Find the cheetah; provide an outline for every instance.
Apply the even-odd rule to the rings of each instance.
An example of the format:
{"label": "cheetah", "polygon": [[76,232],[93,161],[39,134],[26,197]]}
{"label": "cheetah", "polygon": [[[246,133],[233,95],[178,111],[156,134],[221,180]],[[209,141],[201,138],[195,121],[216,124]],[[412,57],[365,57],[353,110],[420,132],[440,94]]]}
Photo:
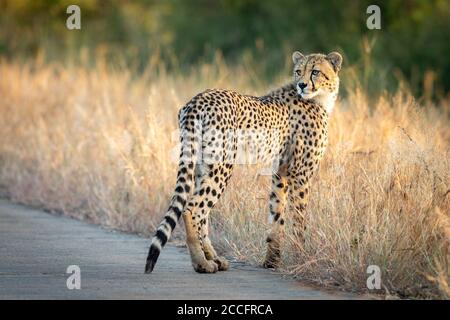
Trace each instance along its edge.
{"label": "cheetah", "polygon": [[209,214],[224,191],[231,177],[234,166],[239,162],[239,146],[244,144],[257,162],[271,162],[273,170],[269,206],[270,231],[267,237],[267,251],[263,267],[276,268],[280,262],[286,207],[289,199],[294,210],[294,226],[300,236],[304,228],[303,221],[312,176],[317,169],[328,142],[327,121],[333,109],[339,88],[339,73],[343,57],[338,53],[304,55],[297,51],[292,54],[293,65],[293,81],[282,87],[260,97],[249,96],[226,90],[207,90],[195,96],[179,111],[181,153],[175,190],[167,211],[152,240],[146,262],[145,272],[151,274],[162,248],[167,242],[179,218],[183,216],[186,232],[186,241],[194,270],[200,273],[213,273],[229,269],[229,261],[217,254],[210,241],[208,228]]}

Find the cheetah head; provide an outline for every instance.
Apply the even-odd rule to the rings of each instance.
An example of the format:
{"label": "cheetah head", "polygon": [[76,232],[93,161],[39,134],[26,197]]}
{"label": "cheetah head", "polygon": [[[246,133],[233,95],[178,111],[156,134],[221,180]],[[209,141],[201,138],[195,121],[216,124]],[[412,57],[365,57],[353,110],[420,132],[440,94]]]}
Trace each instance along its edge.
{"label": "cheetah head", "polygon": [[342,57],[338,52],[333,52],[327,55],[319,54],[312,54],[305,56],[297,51],[293,53],[292,57],[294,64],[294,79],[298,93],[303,99],[315,101],[325,107],[328,113],[331,113],[336,99],[339,87],[339,78],[338,73],[341,67],[342,61]]}

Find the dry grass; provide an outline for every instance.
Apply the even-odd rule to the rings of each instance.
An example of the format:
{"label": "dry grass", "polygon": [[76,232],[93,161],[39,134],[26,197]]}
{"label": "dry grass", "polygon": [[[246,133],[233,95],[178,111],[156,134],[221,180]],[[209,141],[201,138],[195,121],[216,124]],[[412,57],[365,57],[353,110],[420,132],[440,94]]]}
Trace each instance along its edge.
{"label": "dry grass", "polygon": [[[100,63],[93,69],[44,65],[38,62],[23,64],[1,61],[0,68],[0,190],[6,196],[16,201],[60,212],[114,228],[149,235],[166,208],[176,178],[177,110],[195,93],[209,87],[223,87],[254,94],[267,90],[247,68],[229,68],[219,61],[215,66],[205,65],[188,77],[168,74],[156,63],[151,63],[146,73],[136,78],[126,69],[111,69]],[[383,96],[373,103],[361,92],[356,90],[337,106],[330,122],[330,145],[314,183],[309,207],[305,242],[301,243],[288,234],[282,271],[325,285],[337,285],[346,290],[366,291],[366,266],[376,264],[382,269],[382,294],[432,298],[449,298],[450,194],[450,134],[449,125],[450,103],[443,101],[438,107],[428,103],[420,105],[408,94],[400,92],[394,96]],[[214,243],[236,258],[259,264],[265,253],[265,243],[269,178],[258,173],[258,168],[239,168],[226,193],[213,213]]]}

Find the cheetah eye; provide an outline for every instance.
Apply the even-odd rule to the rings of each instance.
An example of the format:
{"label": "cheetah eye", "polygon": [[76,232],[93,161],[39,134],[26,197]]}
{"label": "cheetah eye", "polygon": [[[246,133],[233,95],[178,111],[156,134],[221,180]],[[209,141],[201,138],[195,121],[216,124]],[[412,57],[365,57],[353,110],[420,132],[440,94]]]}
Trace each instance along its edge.
{"label": "cheetah eye", "polygon": [[299,70],[297,70],[295,71],[296,75],[300,76],[301,75],[301,71]]}
{"label": "cheetah eye", "polygon": [[319,70],[312,70],[312,75],[317,76],[321,73],[320,72]]}

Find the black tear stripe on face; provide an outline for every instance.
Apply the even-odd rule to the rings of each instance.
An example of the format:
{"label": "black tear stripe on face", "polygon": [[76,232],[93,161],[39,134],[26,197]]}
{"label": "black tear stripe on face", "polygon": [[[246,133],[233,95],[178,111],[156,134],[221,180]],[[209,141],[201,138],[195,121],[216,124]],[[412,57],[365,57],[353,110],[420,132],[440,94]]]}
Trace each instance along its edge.
{"label": "black tear stripe on face", "polygon": [[[310,79],[310,80],[312,84],[312,92],[313,92],[317,91],[315,89],[315,84],[313,80],[313,75],[311,70]],[[315,70],[315,63],[312,68],[312,70]]]}

